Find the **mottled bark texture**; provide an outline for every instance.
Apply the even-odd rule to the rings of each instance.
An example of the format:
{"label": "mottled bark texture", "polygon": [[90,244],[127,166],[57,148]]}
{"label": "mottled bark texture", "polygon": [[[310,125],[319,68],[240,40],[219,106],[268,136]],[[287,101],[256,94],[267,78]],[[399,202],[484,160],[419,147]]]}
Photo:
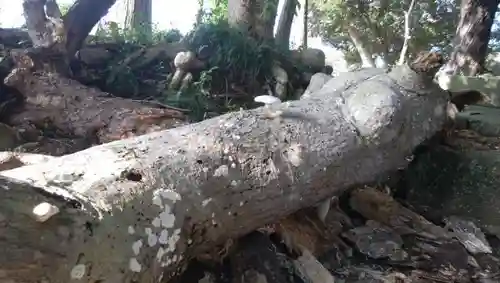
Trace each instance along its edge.
{"label": "mottled bark texture", "polygon": [[454,49],[451,56],[444,69],[447,73],[454,74],[460,74],[473,76],[483,72],[484,68],[484,63],[486,56],[493,20],[499,4],[499,0],[461,0],[461,8],[460,17],[456,32],[454,43]]}
{"label": "mottled bark texture", "polygon": [[[380,69],[367,69],[352,73],[345,73],[327,82],[322,89],[301,100],[245,111],[239,111],[194,124],[101,145],[45,162],[1,172],[0,213],[3,225],[0,246],[3,252],[0,273],[17,282],[38,282],[43,279],[53,283],[84,282],[157,282],[179,272],[186,260],[211,250],[214,246],[248,233],[268,223],[272,223],[302,208],[314,205],[328,197],[339,194],[350,186],[369,182],[386,173],[406,165],[413,148],[442,128],[448,96],[430,82],[433,75],[416,73],[407,66],[398,66],[388,73]],[[59,213],[41,224],[31,218],[33,207],[44,200],[59,208]],[[4,177],[26,182],[21,185]],[[422,63],[414,69],[425,69]]]}

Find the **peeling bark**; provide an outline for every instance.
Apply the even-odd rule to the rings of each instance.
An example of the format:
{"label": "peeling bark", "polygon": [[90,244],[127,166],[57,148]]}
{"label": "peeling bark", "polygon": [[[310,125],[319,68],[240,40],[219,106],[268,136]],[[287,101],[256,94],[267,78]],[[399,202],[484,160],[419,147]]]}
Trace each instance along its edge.
{"label": "peeling bark", "polygon": [[[181,271],[186,260],[211,250],[216,245],[246,234],[268,223],[272,223],[304,207],[311,206],[354,185],[365,183],[407,164],[407,157],[417,145],[440,129],[445,121],[447,96],[430,82],[433,74],[419,74],[404,66],[398,66],[388,73],[379,69],[369,69],[354,73],[345,73],[329,81],[323,89],[302,100],[223,115],[203,122],[106,144],[37,164],[0,172],[0,184],[10,190],[0,190],[0,213],[9,224],[1,226],[3,237],[0,244],[5,255],[0,263],[0,276],[8,275],[11,280],[24,282],[41,280],[64,283],[79,279],[85,282],[157,282]],[[41,224],[31,217],[33,207],[43,201],[57,207],[60,212]],[[415,71],[426,66],[413,65]]]}

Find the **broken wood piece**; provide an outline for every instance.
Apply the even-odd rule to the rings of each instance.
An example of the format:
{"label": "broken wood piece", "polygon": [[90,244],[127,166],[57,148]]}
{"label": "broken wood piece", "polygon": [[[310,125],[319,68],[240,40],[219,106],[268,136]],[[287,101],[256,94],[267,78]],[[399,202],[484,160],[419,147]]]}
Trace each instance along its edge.
{"label": "broken wood piece", "polygon": [[433,239],[446,239],[451,237],[443,228],[430,222],[420,215],[406,208],[393,199],[391,196],[372,187],[366,187],[351,191],[350,206],[364,217],[386,225],[394,229],[399,233],[403,235],[408,234],[414,234]]}

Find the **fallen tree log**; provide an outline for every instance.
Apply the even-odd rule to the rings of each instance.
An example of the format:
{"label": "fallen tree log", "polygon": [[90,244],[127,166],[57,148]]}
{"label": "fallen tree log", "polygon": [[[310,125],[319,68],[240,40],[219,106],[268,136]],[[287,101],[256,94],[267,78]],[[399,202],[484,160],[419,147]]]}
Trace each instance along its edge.
{"label": "fallen tree log", "polygon": [[181,271],[186,261],[230,239],[246,234],[267,223],[271,223],[304,207],[311,206],[352,186],[369,182],[386,173],[406,165],[414,147],[440,130],[445,121],[448,95],[431,82],[436,69],[435,59],[431,56],[418,59],[411,67],[399,66],[389,72],[378,69],[369,69],[354,73],[346,73],[329,81],[317,92],[302,100],[231,113],[198,123],[106,144],[41,163],[1,172],[0,211],[3,220],[0,243],[5,256],[0,259],[0,279],[28,282],[131,282],[160,282]]}
{"label": "fallen tree log", "polygon": [[34,127],[40,129],[54,128],[63,136],[89,138],[92,143],[98,144],[159,130],[171,128],[185,123],[186,116],[180,111],[176,109],[153,107],[140,102],[114,97],[97,89],[85,86],[50,70],[32,71],[38,66],[42,65],[48,56],[42,51],[38,54],[21,51],[12,51],[11,56],[17,67],[4,79],[5,84],[18,90],[25,99],[23,107],[9,118],[8,123],[12,126],[24,129],[28,131]]}

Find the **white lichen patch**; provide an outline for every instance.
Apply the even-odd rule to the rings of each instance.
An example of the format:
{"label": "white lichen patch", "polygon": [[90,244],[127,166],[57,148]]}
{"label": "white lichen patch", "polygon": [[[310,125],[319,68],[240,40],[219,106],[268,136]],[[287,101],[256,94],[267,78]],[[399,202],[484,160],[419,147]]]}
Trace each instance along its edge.
{"label": "white lichen patch", "polygon": [[161,196],[166,200],[170,200],[174,203],[177,201],[181,199],[181,198],[180,194],[175,191],[171,189],[165,189],[161,190]]}
{"label": "white lichen patch", "polygon": [[287,160],[294,166],[297,167],[301,164],[303,160],[302,155],[303,154],[302,147],[299,143],[292,143],[289,147],[287,151],[286,156]]}
{"label": "white lichen patch", "polygon": [[172,228],[174,225],[175,220],[175,216],[170,212],[170,208],[167,206],[165,206],[165,210],[160,213],[159,217],[161,221],[161,226],[167,228]]}
{"label": "white lichen patch", "polygon": [[173,234],[168,240],[168,246],[167,250],[170,252],[174,252],[176,248],[176,245],[180,238],[180,229],[176,229],[173,233]]}
{"label": "white lichen patch", "polygon": [[129,269],[133,272],[137,272],[137,273],[141,271],[142,270],[142,266],[141,265],[135,257],[129,260]]}
{"label": "white lichen patch", "polygon": [[159,247],[158,251],[156,255],[156,257],[157,261],[162,262],[163,257],[167,252],[163,247]]}
{"label": "white lichen patch", "polygon": [[43,202],[34,207],[32,212],[34,216],[35,219],[39,222],[44,222],[48,220],[49,218],[58,213],[59,213],[59,208],[51,204],[46,202]]}
{"label": "white lichen patch", "polygon": [[202,206],[204,207],[209,204],[212,200],[212,198],[209,198],[202,201]]}
{"label": "white lichen patch", "polygon": [[223,177],[228,175],[229,173],[229,169],[227,165],[220,165],[214,172],[214,177]]}
{"label": "white lichen patch", "polygon": [[169,237],[168,231],[167,229],[163,229],[160,233],[159,239],[157,240],[161,243],[159,244],[167,244],[168,242],[168,235]]}
{"label": "white lichen patch", "polygon": [[160,207],[161,208],[163,208],[163,204],[162,199],[158,191],[155,191],[153,194],[153,198],[152,200],[153,204],[154,204]]}
{"label": "white lichen patch", "polygon": [[135,230],[133,226],[128,226],[128,233],[131,235],[135,234]]}
{"label": "white lichen patch", "polygon": [[161,223],[161,219],[159,217],[155,217],[152,222],[152,225],[157,228],[160,227]]}
{"label": "white lichen patch", "polygon": [[86,266],[83,264],[77,264],[71,269],[70,274],[71,279],[81,280],[80,279],[85,275],[86,271]]}
{"label": "white lichen patch", "polygon": [[140,251],[141,247],[142,249],[143,243],[141,239],[140,239],[136,241],[132,244],[132,249],[134,254],[137,255],[139,255]]}
{"label": "white lichen patch", "polygon": [[156,245],[158,241],[158,236],[154,233],[152,233],[148,235],[147,241],[149,246],[152,247]]}

